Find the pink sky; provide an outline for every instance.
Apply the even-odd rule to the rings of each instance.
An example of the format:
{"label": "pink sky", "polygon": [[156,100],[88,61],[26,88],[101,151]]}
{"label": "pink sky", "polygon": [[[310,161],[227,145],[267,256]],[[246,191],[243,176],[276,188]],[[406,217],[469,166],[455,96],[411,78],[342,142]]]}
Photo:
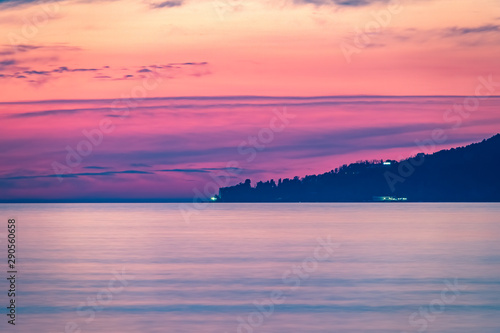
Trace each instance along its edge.
{"label": "pink sky", "polygon": [[[151,1],[65,1],[41,3],[29,1],[0,1],[0,102],[2,161],[0,165],[1,200],[48,198],[189,198],[218,172],[226,170],[228,161],[237,161],[239,170],[231,179],[231,185],[250,177],[253,181],[321,173],[360,159],[404,158],[418,151],[417,140],[428,140],[435,129],[444,129],[448,139],[432,147],[431,151],[481,140],[499,132],[498,97],[479,100],[475,111],[465,116],[449,109],[455,104],[464,106],[465,96],[475,96],[479,86],[481,95],[500,95],[500,4],[496,0],[462,1],[429,0],[423,1],[317,0],[314,5],[304,1],[280,0],[246,1],[233,0]],[[75,166],[64,169],[66,176],[60,182],[53,164],[66,166],[67,146],[75,150],[81,141],[90,140],[82,133],[99,129],[103,123],[114,127]],[[249,138],[269,129],[275,113],[284,111],[295,116],[249,161]],[[363,97],[359,95],[432,97]],[[285,96],[254,98],[247,96]]]}

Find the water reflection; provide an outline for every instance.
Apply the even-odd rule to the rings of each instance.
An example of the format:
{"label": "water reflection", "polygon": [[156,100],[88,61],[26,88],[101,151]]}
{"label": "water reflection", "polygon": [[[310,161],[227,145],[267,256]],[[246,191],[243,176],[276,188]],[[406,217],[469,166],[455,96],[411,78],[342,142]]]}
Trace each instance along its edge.
{"label": "water reflection", "polygon": [[[189,225],[185,223],[175,204],[92,204],[0,205],[1,216],[15,216],[19,222],[19,323],[15,328],[20,332],[233,332],[400,332],[416,332],[425,326],[424,332],[498,332],[500,305],[500,204],[408,204],[216,204],[194,217]],[[455,279],[466,288],[439,313],[426,316],[410,316],[439,298],[447,282],[453,283]],[[307,258],[313,258],[319,237],[329,237],[340,245],[330,257],[300,269]],[[280,292],[283,302],[271,303],[273,293]],[[0,328],[7,329],[6,320],[2,320]],[[300,288],[292,288],[298,279]]]}

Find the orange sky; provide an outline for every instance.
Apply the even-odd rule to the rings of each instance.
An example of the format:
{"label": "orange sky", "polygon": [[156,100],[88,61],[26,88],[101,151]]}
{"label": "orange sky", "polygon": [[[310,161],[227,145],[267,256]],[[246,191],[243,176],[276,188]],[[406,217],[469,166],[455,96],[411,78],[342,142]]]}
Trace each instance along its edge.
{"label": "orange sky", "polygon": [[[63,1],[44,4],[14,1],[5,2],[0,12],[0,67],[1,101],[71,98],[114,98],[128,92],[141,81],[139,70],[145,66],[192,62],[207,64],[196,66],[183,66],[160,73],[166,79],[156,88],[148,92],[148,96],[247,95],[334,95],[357,94],[397,95],[468,95],[473,88],[479,75],[499,75],[498,57],[500,53],[500,4],[496,0],[462,1],[431,0],[427,1],[318,1],[321,5],[306,4],[290,0],[244,1],[240,0],[166,1],[162,7],[150,1]],[[96,69],[95,71],[36,74],[26,74],[27,71],[47,72],[61,67],[72,69]],[[23,49],[12,47],[19,44],[31,46]],[[353,51],[346,58],[345,49]],[[368,43],[361,44],[368,35]],[[127,75],[135,75],[122,80]]]}

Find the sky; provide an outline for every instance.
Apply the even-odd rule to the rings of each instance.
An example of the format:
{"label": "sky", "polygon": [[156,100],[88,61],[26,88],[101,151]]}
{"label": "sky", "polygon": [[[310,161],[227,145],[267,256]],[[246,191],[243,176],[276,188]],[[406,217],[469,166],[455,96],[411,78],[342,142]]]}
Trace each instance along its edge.
{"label": "sky", "polygon": [[498,133],[500,96],[500,3],[496,0],[377,0],[210,0],[36,1],[0,0],[0,179],[0,201],[75,200],[169,200],[188,199],[200,192],[209,194],[210,184],[233,185],[249,178],[255,181],[324,173],[346,163],[369,159],[402,159],[420,151],[431,152],[479,141]]}

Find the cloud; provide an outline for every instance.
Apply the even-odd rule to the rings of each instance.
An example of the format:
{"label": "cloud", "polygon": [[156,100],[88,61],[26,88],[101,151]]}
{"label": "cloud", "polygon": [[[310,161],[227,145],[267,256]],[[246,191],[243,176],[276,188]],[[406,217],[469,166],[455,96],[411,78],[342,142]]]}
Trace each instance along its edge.
{"label": "cloud", "polygon": [[48,75],[52,72],[48,71],[40,71],[33,70],[29,71],[25,71],[22,73],[29,75]]}
{"label": "cloud", "polygon": [[165,1],[157,3],[151,3],[150,6],[151,8],[156,9],[165,8],[169,8],[178,7],[183,5],[183,1],[177,0],[168,0],[170,1]]}
{"label": "cloud", "polygon": [[[350,100],[356,103],[367,103],[366,99],[378,100],[393,99],[429,97],[453,97],[451,96],[436,95],[432,96],[414,96],[366,95],[333,95],[311,96],[270,96],[248,95],[223,95],[221,96],[191,96],[169,97],[156,97],[146,98],[143,100],[156,101],[232,101],[249,100],[253,101],[260,100],[279,100],[289,103],[293,101],[310,101],[324,99]],[[60,99],[56,100],[11,101],[0,102],[0,105],[19,105],[24,104],[28,105],[39,104],[66,104],[70,103],[91,104],[98,102],[111,103],[116,99]],[[457,97],[468,97],[466,96],[454,96]],[[284,102],[280,105],[284,105]],[[368,104],[372,104],[370,101]]]}
{"label": "cloud", "polygon": [[[370,105],[397,104],[401,105],[412,104],[411,100],[404,100],[404,97],[398,96],[370,96],[371,100],[365,100],[360,96],[361,100],[357,100],[353,97],[331,96],[303,97],[244,96],[215,96],[211,97],[201,96],[195,96],[191,97],[144,98],[140,110],[145,111],[160,110],[161,112],[185,110],[197,110],[222,108],[262,108],[281,107],[285,105],[297,107],[320,107],[340,105]],[[110,106],[104,107],[95,107],[64,109],[53,109],[19,113],[8,115],[5,117],[12,118],[24,118],[48,116],[69,115],[88,112],[101,113],[109,113],[113,100],[92,100],[86,101],[76,100],[77,103],[84,103],[103,102]],[[117,111],[124,110],[129,110],[128,106],[121,108],[115,105],[112,109]],[[13,104],[9,102],[0,104]],[[166,102],[159,105],[160,101]],[[72,101],[64,101],[64,103],[68,103]],[[148,105],[148,103],[154,103],[154,105]],[[45,100],[39,103],[44,104]],[[202,101],[207,103],[202,104]]]}
{"label": "cloud", "polygon": [[110,111],[110,107],[107,107],[103,108],[93,108],[95,109],[87,108],[68,109],[50,110],[46,110],[34,112],[29,112],[12,115],[11,118],[25,118],[41,116],[69,115],[84,112],[92,111],[97,112],[108,112]]}
{"label": "cloud", "polygon": [[[115,81],[124,80],[141,80],[145,78],[149,75],[153,75],[169,79],[173,79],[184,76],[191,76],[198,77],[212,74],[208,67],[208,62],[197,62],[169,63],[164,65],[134,66],[121,69],[127,71],[133,71],[133,73],[116,76],[116,70],[109,66],[105,66],[98,68],[71,68],[67,66],[60,66],[55,69],[45,70],[23,67],[24,71],[16,71],[15,65],[19,62],[14,59],[0,61],[0,70],[10,69],[10,73],[2,73],[0,79],[17,78],[24,79],[28,82],[39,84],[43,84],[50,79],[57,78],[63,75],[68,75],[72,73],[99,72],[90,79]],[[44,76],[44,80],[30,78],[30,76],[40,76]],[[32,48],[43,48],[38,46]]]}
{"label": "cloud", "polygon": [[299,5],[312,4],[317,6],[330,5],[334,5],[344,7],[362,7],[367,6],[378,3],[386,3],[391,0],[294,0],[294,3]]}
{"label": "cloud", "polygon": [[443,35],[447,37],[461,36],[465,35],[476,34],[492,33],[496,33],[500,32],[500,25],[488,24],[489,25],[485,25],[476,27],[454,27],[448,28],[443,30]]}
{"label": "cloud", "polygon": [[120,174],[140,174],[151,175],[155,173],[145,171],[135,170],[126,170],[124,171],[109,171],[94,173],[71,173],[58,175],[58,174],[41,175],[27,176],[12,176],[0,177],[1,180],[11,180],[26,179],[49,178],[56,178],[60,177],[65,178],[76,178],[86,176],[112,176]]}
{"label": "cloud", "polygon": [[202,169],[167,169],[163,170],[156,170],[159,172],[173,172],[190,173],[208,173],[209,171]]}
{"label": "cloud", "polygon": [[64,66],[63,66],[56,69],[51,72],[57,73],[70,72],[83,72],[96,71],[99,69],[93,68],[81,68],[69,69],[68,67]]}
{"label": "cloud", "polygon": [[[28,79],[25,81],[29,82],[44,83],[50,79],[56,77],[55,75],[60,76],[64,74],[82,72],[95,72],[101,69],[93,68],[70,68],[66,66],[61,66],[57,68],[52,70],[40,70],[31,68],[23,71],[11,71],[11,73],[0,77],[1,78],[9,78],[13,77],[21,79]],[[12,67],[17,64],[17,60],[6,60],[0,62],[0,70],[7,69],[8,67]],[[32,76],[44,76],[44,81],[37,81],[30,78]],[[98,78],[102,78],[105,76],[97,77]]]}
{"label": "cloud", "polygon": [[93,166],[87,166],[82,168],[87,169],[96,169],[101,170],[110,169],[109,167]]}
{"label": "cloud", "polygon": [[[34,5],[40,2],[37,0],[0,0],[0,8],[10,8],[25,5]],[[168,1],[150,3],[149,6],[154,9],[179,7],[183,5],[183,0],[166,0]],[[50,0],[56,2],[59,0]],[[73,1],[76,2],[78,1]]]}
{"label": "cloud", "polygon": [[99,69],[91,68],[90,69],[84,68],[76,68],[78,69],[73,69],[70,71],[75,72],[83,72],[92,71],[96,71]]}
{"label": "cloud", "polygon": [[[70,68],[66,66],[60,66],[55,69],[41,69],[30,66],[29,64],[52,63],[59,61],[59,56],[40,55],[40,51],[43,55],[44,52],[57,53],[68,51],[78,51],[82,48],[63,44],[36,45],[24,44],[16,45],[0,45],[0,56],[5,56],[9,55],[13,57],[8,59],[0,60],[0,70],[5,71],[0,77],[2,79],[16,78],[28,83],[39,85],[43,84],[53,78],[58,77],[53,74],[61,75],[65,73],[76,72],[94,72],[99,69],[93,68]],[[31,56],[31,51],[39,50],[35,56]],[[26,56],[24,54],[30,52],[30,55]]]}
{"label": "cloud", "polygon": [[66,72],[70,71],[69,70],[68,67],[62,66],[64,67],[60,67],[57,69],[53,70],[53,72],[61,73]]}
{"label": "cloud", "polygon": [[[197,77],[212,74],[208,67],[208,62],[196,62],[168,63],[163,65],[133,66],[126,68],[122,68],[122,70],[133,72],[116,76],[117,69],[113,69],[109,66],[105,66],[98,68],[72,68],[60,65],[55,69],[41,69],[37,68],[23,67],[23,71],[19,71],[20,68],[16,68],[20,61],[14,59],[7,59],[0,61],[0,70],[10,70],[10,73],[2,73],[1,79],[16,77],[21,79],[26,78],[26,81],[34,81],[28,77],[36,74],[36,76],[43,75],[45,76],[44,82],[52,78],[56,78],[62,75],[67,75],[72,73],[99,72],[92,76],[93,79],[114,81],[119,80],[139,80],[143,79],[148,75],[154,75],[165,78],[172,79],[182,76],[193,76]],[[33,49],[68,47],[59,45],[53,46],[37,46],[23,45],[22,49],[26,52]],[[13,54],[13,51],[4,51],[3,54]],[[51,58],[50,60],[54,61],[58,59]],[[22,62],[27,62],[26,59]],[[37,60],[33,58],[32,61]]]}
{"label": "cloud", "polygon": [[183,63],[170,63],[162,67],[163,66],[156,66],[156,68],[170,68],[174,66],[203,66],[208,64],[208,62],[185,62]]}
{"label": "cloud", "polygon": [[80,51],[82,48],[62,44],[42,45],[16,44],[18,45],[2,45],[3,49],[0,50],[0,56],[13,55],[17,53],[24,53],[29,52],[35,50],[58,51]]}
{"label": "cloud", "polygon": [[170,172],[191,173],[209,173],[213,171],[228,171],[233,173],[237,172],[241,172],[242,169],[238,168],[184,168],[180,169],[173,169],[155,170],[158,172]]}
{"label": "cloud", "polygon": [[9,60],[4,60],[0,61],[0,70],[3,70],[9,67],[13,66],[17,64],[17,61],[13,59],[7,59]]}
{"label": "cloud", "polygon": [[44,47],[42,46],[35,45],[19,44],[14,46],[18,52],[25,52],[37,49]]}
{"label": "cloud", "polygon": [[26,52],[38,49],[42,47],[43,46],[30,45],[24,44],[20,44],[18,45],[5,45],[3,46],[7,49],[0,51],[0,55],[3,55],[14,54],[18,52]]}
{"label": "cloud", "polygon": [[[480,45],[497,44],[500,42],[500,25],[494,24],[487,24],[479,26],[466,26],[460,27],[458,26],[427,30],[421,29],[409,28],[397,31],[393,29],[387,29],[379,34],[375,34],[371,36],[371,42],[366,48],[378,48],[390,46],[397,46],[403,43],[423,44],[427,43],[431,40],[447,40],[458,45],[467,47]],[[345,37],[344,40],[348,43],[352,44],[357,35],[353,34]]]}
{"label": "cloud", "polygon": [[19,6],[27,4],[33,4],[38,2],[38,0],[0,0],[0,8],[5,7],[3,8],[14,7]]}

